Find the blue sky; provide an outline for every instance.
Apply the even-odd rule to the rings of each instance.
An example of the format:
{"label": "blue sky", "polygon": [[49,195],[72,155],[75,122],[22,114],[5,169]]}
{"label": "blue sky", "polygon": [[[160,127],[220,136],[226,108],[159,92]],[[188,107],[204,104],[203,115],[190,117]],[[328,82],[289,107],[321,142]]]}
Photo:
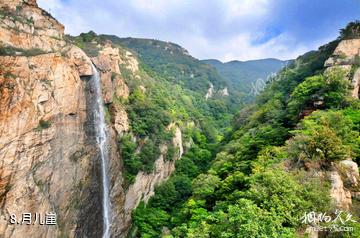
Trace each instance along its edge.
{"label": "blue sky", "polygon": [[360,20],[360,0],[100,0],[38,0],[38,4],[54,16],[65,25],[66,33],[75,35],[92,30],[98,33],[113,34],[123,37],[136,37],[157,39],[174,42],[189,50],[190,54],[200,59],[216,58],[223,61],[268,58],[292,59],[310,50],[316,49],[320,46],[336,38],[340,28],[344,27],[349,21]]}

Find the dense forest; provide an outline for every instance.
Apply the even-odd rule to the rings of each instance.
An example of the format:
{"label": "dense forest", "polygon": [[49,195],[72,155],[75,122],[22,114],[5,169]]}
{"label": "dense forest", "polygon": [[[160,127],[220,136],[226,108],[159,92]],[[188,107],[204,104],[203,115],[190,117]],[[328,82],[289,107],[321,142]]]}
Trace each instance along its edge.
{"label": "dense forest", "polygon": [[[335,169],[337,162],[349,158],[360,163],[359,139],[360,109],[359,100],[349,96],[350,84],[347,73],[339,66],[327,71],[324,65],[342,40],[358,38],[356,21],[342,30],[338,39],[286,63],[286,67],[269,77],[264,89],[254,100],[247,100],[250,86],[257,79],[233,81],[243,71],[223,71],[212,61],[200,61],[190,56],[186,50],[176,44],[154,40],[116,37],[107,35],[98,35],[94,32],[84,33],[76,37],[67,36],[68,41],[75,44],[92,56],[98,56],[98,44],[111,44],[123,53],[129,49],[140,61],[140,74],[136,75],[121,64],[121,73],[130,89],[129,99],[117,98],[113,103],[125,106],[130,120],[131,132],[118,137],[118,149],[124,164],[127,186],[131,185],[140,171],[152,172],[162,144],[168,144],[165,160],[173,160],[180,151],[170,143],[174,135],[169,125],[174,122],[181,128],[186,146],[184,155],[176,163],[176,169],[170,178],[155,188],[155,195],[146,203],[142,201],[133,214],[133,223],[129,237],[296,237],[305,233],[306,225],[299,219],[309,211],[336,213],[329,195],[330,182],[326,176],[319,176]],[[359,229],[349,232],[325,234],[329,237],[359,237]],[[283,63],[269,61],[256,66],[268,65],[268,69],[260,74],[265,75],[275,68],[280,68]],[[204,97],[211,83],[216,90],[210,98]],[[357,57],[352,63],[351,76],[360,65]],[[355,200],[352,207],[355,215],[359,215],[360,204]],[[230,95],[222,95],[216,91],[231,86]],[[105,105],[108,121],[112,120],[109,105]],[[359,227],[356,222],[352,226]]]}
{"label": "dense forest", "polygon": [[[232,61],[224,63],[218,60],[208,59],[210,60],[202,60],[202,62],[206,63],[215,67],[218,71],[221,76],[226,80],[230,87],[238,91],[246,93],[247,97],[245,99],[248,101],[254,99],[254,96],[262,90],[266,81],[271,77],[275,75],[281,68],[285,67],[292,61],[284,61],[270,58],[270,59],[253,60],[245,61]],[[258,89],[254,87],[259,87],[259,91]]]}
{"label": "dense forest", "polygon": [[[133,213],[134,223],[132,233],[133,237],[295,237],[304,233],[305,227],[300,218],[306,212],[310,211],[334,213],[329,194],[329,181],[318,174],[333,170],[336,162],[350,157],[360,163],[359,143],[360,113],[360,100],[349,98],[349,84],[342,69],[325,70],[324,65],[342,39],[352,37],[346,32],[352,32],[353,24],[349,24],[341,33],[339,39],[301,56],[267,82],[265,90],[256,98],[256,102],[241,109],[233,119],[232,131],[214,149],[208,137],[194,134],[193,139],[198,143],[176,163],[176,171],[169,180],[157,187],[155,195],[147,204],[143,203]],[[359,230],[353,232],[331,233],[326,237],[360,237]],[[356,200],[353,204],[353,209],[358,216],[359,204]],[[359,67],[358,62],[352,67]],[[321,106],[315,103],[320,100]],[[351,225],[358,227],[357,222]]]}
{"label": "dense forest", "polygon": [[[4,0],[0,5],[0,237],[33,237],[224,238],[263,238],[272,237],[345,238],[360,237],[360,177],[359,173],[360,153],[360,21],[351,22],[340,31],[337,39],[294,59],[282,60],[268,58],[259,60],[222,62],[216,59],[199,60],[178,44],[153,39],[122,37],[96,33],[92,31],[75,36],[65,34],[65,27],[48,12],[40,8],[36,0]],[[273,54],[281,57],[283,49],[276,40],[288,35],[270,27],[262,31],[255,26],[248,38],[242,31],[234,44],[230,38],[221,39],[229,45],[223,58],[254,58]],[[212,42],[210,35],[228,35],[226,31],[237,32],[232,23],[219,31],[217,24],[204,29],[190,23],[186,27],[202,31],[207,41]],[[58,5],[55,10],[68,14],[72,8],[61,7],[76,1],[42,1],[42,4]],[[219,45],[214,43],[212,47],[201,41],[211,52],[206,56],[217,55]],[[257,52],[231,52],[246,48],[247,44]],[[236,3],[231,2],[231,12],[237,14]],[[205,14],[202,18],[208,24],[209,17]],[[97,8],[101,3],[88,4]],[[144,2],[130,8],[142,7]],[[319,38],[310,39],[313,45]]]}

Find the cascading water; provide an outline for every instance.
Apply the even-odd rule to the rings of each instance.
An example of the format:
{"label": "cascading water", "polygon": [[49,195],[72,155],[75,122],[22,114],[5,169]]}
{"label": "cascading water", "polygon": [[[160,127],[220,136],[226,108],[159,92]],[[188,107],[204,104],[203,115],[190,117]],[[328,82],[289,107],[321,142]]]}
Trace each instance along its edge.
{"label": "cascading water", "polygon": [[108,170],[107,166],[108,158],[108,148],[106,130],[105,116],[104,112],[102,95],[101,86],[101,80],[100,75],[95,66],[92,65],[93,70],[93,74],[92,78],[95,88],[95,95],[96,99],[95,106],[95,116],[94,120],[96,136],[96,140],[98,145],[100,149],[101,163],[101,171],[103,194],[102,200],[103,216],[103,238],[107,238],[110,237],[110,208],[109,193]]}

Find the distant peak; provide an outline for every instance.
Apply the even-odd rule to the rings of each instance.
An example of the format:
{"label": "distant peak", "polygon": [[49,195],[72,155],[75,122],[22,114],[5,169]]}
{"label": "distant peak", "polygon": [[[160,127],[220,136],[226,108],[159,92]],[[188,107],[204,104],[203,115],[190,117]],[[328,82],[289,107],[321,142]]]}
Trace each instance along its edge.
{"label": "distant peak", "polygon": [[210,64],[225,64],[223,62],[217,59],[205,59],[200,61],[202,61],[202,62]]}

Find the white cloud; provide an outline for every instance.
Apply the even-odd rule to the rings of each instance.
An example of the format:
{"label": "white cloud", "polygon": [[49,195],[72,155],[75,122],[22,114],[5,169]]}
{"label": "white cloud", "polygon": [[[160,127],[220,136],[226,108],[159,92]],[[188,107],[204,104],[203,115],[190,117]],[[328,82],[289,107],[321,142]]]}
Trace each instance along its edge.
{"label": "white cloud", "polygon": [[136,9],[144,14],[148,15],[153,15],[154,17],[158,17],[160,18],[166,15],[167,12],[172,11],[179,7],[185,3],[186,5],[186,1],[178,0],[150,0],[152,1],[146,0],[130,0],[129,2],[134,9]]}
{"label": "white cloud", "polygon": [[[274,17],[273,6],[276,0],[199,0],[195,1],[187,0],[109,0],[105,1],[89,0],[84,1],[70,0],[65,1],[57,0],[38,0],[39,5],[46,10],[51,9],[51,14],[65,25],[65,32],[75,35],[92,30],[98,33],[113,34],[123,37],[136,37],[151,38],[174,42],[188,49],[191,54],[200,59],[209,58],[216,58],[224,61],[233,60],[243,60],[273,57],[283,59],[294,58],[303,53],[314,48],[317,42],[302,44],[300,39],[295,39],[291,33],[291,29],[283,29],[277,33],[263,27]],[[266,39],[263,43],[260,39]]]}
{"label": "white cloud", "polygon": [[295,40],[290,35],[283,34],[276,37],[263,44],[255,45],[251,43],[252,39],[251,35],[248,33],[243,33],[221,42],[215,42],[200,36],[193,36],[186,39],[179,39],[184,41],[191,54],[196,55],[202,55],[202,58],[215,58],[225,62],[233,60],[248,60],[264,58],[271,58],[275,57],[281,59],[288,59],[295,58],[299,55],[310,50],[311,49],[301,44],[297,44]]}
{"label": "white cloud", "polygon": [[235,0],[226,0],[222,2],[225,4],[225,9],[227,10],[226,15],[227,21],[230,21],[234,19],[242,18],[247,17],[254,18],[259,17],[265,15],[268,11],[269,6],[270,2],[269,0],[241,0],[243,1]]}

